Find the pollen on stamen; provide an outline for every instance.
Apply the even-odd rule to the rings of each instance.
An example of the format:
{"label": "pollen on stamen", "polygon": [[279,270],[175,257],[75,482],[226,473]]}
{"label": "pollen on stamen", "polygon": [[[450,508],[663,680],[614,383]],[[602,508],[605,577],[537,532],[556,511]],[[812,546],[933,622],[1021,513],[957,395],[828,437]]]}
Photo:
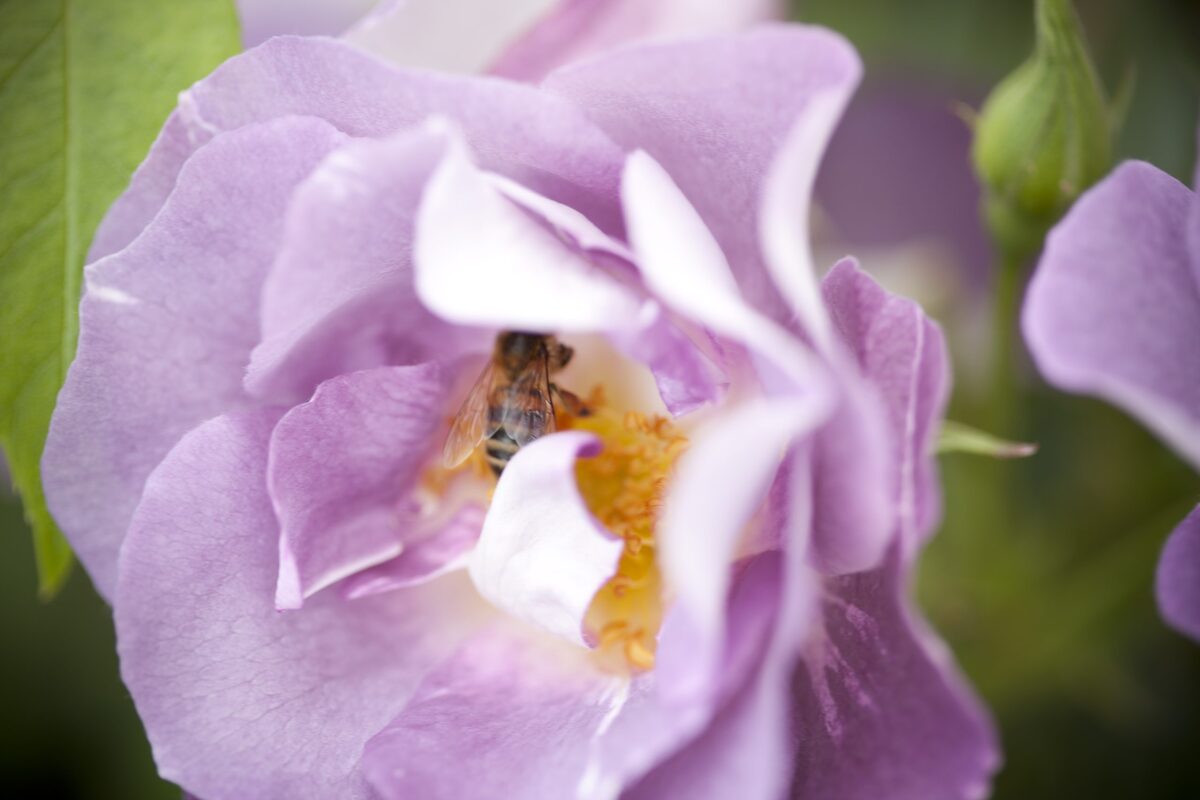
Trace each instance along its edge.
{"label": "pollen on stamen", "polygon": [[655,554],[654,536],[667,479],[679,455],[686,449],[687,440],[668,419],[632,411],[621,414],[605,407],[602,394],[594,392],[587,402],[591,415],[561,420],[559,426],[591,431],[603,441],[603,449],[597,456],[576,462],[576,480],[581,494],[592,513],[626,543],[615,575],[595,596],[584,620],[602,666],[621,672],[640,672],[653,668],[659,628],[663,617],[662,581]]}

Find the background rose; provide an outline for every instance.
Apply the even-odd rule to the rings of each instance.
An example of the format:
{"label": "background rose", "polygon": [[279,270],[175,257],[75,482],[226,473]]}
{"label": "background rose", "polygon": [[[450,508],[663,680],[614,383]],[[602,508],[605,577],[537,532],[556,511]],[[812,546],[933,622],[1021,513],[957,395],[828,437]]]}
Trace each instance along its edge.
{"label": "background rose", "polygon": [[[281,39],[231,62],[184,96],[151,155],[98,234],[83,311],[83,339],[54,424],[45,464],[51,503],[102,591],[114,593],[124,669],[165,775],[208,797],[359,791],[362,742],[398,713],[367,754],[367,772],[378,790],[484,792],[491,778],[526,796],[558,796],[580,780],[582,757],[636,794],[723,792],[721,778],[768,797],[793,776],[785,732],[795,723],[801,738],[797,791],[804,795],[975,796],[995,760],[986,724],[909,625],[903,577],[937,513],[927,448],[946,391],[940,339],[915,307],[884,295],[849,263],[839,266],[817,294],[803,238],[795,238],[821,149],[858,69],[844,44],[822,32],[774,30],[739,39],[636,50],[552,77],[543,93],[508,84],[396,72],[334,43]],[[485,167],[565,205],[519,195],[524,206],[565,237],[548,256],[543,240],[527,252],[492,251],[513,269],[572,268],[600,240],[617,256],[626,222],[638,265],[661,302],[736,347],[720,366],[732,371],[743,347],[764,367],[765,405],[737,408],[698,434],[663,521],[664,567],[691,622],[750,613],[722,646],[702,624],[672,652],[664,629],[663,661],[598,738],[594,686],[576,686],[494,629],[457,647],[485,612],[455,577],[356,601],[323,594],[281,618],[272,609],[289,587],[275,576],[279,528],[296,563],[300,601],[347,567],[387,559],[371,530],[338,528],[338,552],[301,548],[312,493],[341,491],[337,470],[351,472],[333,507],[392,500],[359,496],[395,462],[335,462],[379,441],[339,449],[312,436],[413,430],[413,413],[437,419],[411,392],[426,379],[397,363],[447,362],[481,340],[445,327],[420,307],[434,302],[440,317],[491,327],[489,296],[429,286],[421,272],[489,278],[475,253],[430,255],[427,244],[459,225],[461,245],[533,226],[466,161],[445,154],[446,134],[411,129],[432,114],[449,116]],[[792,420],[800,389],[838,398],[832,417],[813,417],[773,483],[778,522],[763,527],[762,556],[735,582],[727,613],[722,591],[732,539],[767,489],[773,471],[730,469],[769,453],[783,421]],[[514,733],[469,740],[471,751],[502,752],[509,772],[471,772],[469,759],[438,764],[474,728],[453,721],[493,713],[504,732],[512,714],[529,714],[532,731],[571,722],[553,750]],[[752,671],[685,664],[698,723],[663,719],[670,653],[706,653],[713,647]],[[696,529],[720,490],[734,509],[712,550],[670,544]],[[480,191],[468,217],[438,217],[438,192],[420,193],[438,159],[437,186]],[[629,319],[593,329],[660,344],[680,340]],[[821,367],[772,318],[789,321],[791,309],[822,357]],[[517,314],[555,314],[575,325],[569,280],[563,309],[530,302]],[[527,466],[573,440],[563,435],[532,446],[519,460]],[[326,452],[310,485],[288,459]],[[282,412],[300,402],[286,417],[306,445],[285,457]],[[625,150],[648,151],[628,162],[623,213],[616,194]],[[415,215],[420,235],[415,293],[408,248]],[[375,429],[373,420],[395,405],[406,423]],[[395,441],[380,456],[399,460],[416,443]],[[783,713],[797,657],[795,717]],[[721,274],[726,255],[747,306]],[[836,576],[874,565],[887,552],[882,568],[853,578]],[[747,643],[742,637],[769,618],[776,624]],[[517,461],[498,492],[520,485]],[[679,376],[673,351],[658,373]],[[819,613],[806,599],[815,588],[825,599]],[[537,611],[505,609],[537,625]]]}
{"label": "background rose", "polygon": [[522,80],[537,80],[554,68],[625,43],[656,37],[721,33],[782,16],[783,8],[779,0],[647,0],[511,0],[501,3],[472,0],[238,0],[247,48],[279,34],[339,35],[356,46],[400,65],[458,72],[488,72]]}
{"label": "background rose", "polygon": [[[1200,467],[1200,203],[1195,194],[1169,175],[1144,162],[1126,162],[1084,196],[1052,232],[1030,288],[1023,314],[1024,334],[1046,379],[1066,390],[1096,395],[1131,412],[1195,466]],[[1158,568],[1158,597],[1164,616],[1176,629],[1200,640],[1200,511],[1193,511],[1169,538]]]}

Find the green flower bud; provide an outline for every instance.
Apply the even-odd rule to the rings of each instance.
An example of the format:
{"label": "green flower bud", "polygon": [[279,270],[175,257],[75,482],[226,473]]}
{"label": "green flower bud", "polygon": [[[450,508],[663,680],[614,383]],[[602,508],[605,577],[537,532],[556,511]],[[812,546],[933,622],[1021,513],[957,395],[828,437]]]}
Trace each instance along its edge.
{"label": "green flower bud", "polygon": [[1103,91],[1087,51],[1081,27],[1069,0],[1036,0],[1036,46],[1032,56],[993,90],[979,116],[972,158],[985,189],[985,217],[994,242],[1008,257],[1024,261],[1040,248],[1046,232],[1064,213],[1077,196],[1106,173],[1111,166],[1113,130]]}

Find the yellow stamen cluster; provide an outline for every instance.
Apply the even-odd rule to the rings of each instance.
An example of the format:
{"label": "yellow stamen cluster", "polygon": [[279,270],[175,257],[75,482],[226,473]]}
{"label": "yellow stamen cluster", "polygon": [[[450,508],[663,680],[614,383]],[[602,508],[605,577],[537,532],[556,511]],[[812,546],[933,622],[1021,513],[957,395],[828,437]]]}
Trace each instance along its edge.
{"label": "yellow stamen cluster", "polygon": [[585,618],[585,627],[594,640],[599,657],[606,666],[622,671],[644,671],[653,667],[658,633],[663,614],[662,583],[656,560],[654,533],[666,480],[677,458],[687,446],[687,439],[665,418],[632,412],[622,415],[604,407],[601,397],[595,395],[589,401],[593,414],[563,421],[572,428],[591,431],[603,441],[603,450],[597,457],[577,460],[576,478],[579,489],[591,512],[611,531],[626,542],[616,574],[595,596]]}

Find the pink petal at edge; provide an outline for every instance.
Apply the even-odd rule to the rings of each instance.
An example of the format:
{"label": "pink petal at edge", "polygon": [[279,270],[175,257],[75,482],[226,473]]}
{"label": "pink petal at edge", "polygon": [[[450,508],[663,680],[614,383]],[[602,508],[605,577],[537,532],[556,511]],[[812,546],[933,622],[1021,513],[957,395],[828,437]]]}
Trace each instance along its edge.
{"label": "pink petal at edge", "polygon": [[41,467],[49,506],[103,596],[111,597],[116,577],[117,552],[147,476],[180,437],[199,422],[249,402],[242,389],[242,374],[258,335],[258,295],[281,237],[287,197],[317,162],[345,139],[327,123],[311,118],[290,118],[248,127],[217,138],[197,152],[180,175],[177,187],[160,213],[128,248],[88,267],[81,313],[79,346],[54,414]]}
{"label": "pink petal at edge", "polygon": [[269,490],[281,527],[279,580],[275,598],[279,608],[298,609],[306,598],[330,584],[396,556],[416,535],[427,536],[411,496],[426,465],[440,453],[440,439],[448,406],[448,380],[436,363],[409,367],[390,367],[343,375],[322,384],[309,402],[296,406],[284,416],[272,435],[267,476]]}
{"label": "pink petal at edge", "polygon": [[279,533],[266,489],[267,442],[279,412],[265,410],[213,419],[185,436],[150,478],[122,553],[114,611],[123,676],[145,725],[160,774],[201,797],[289,797],[298,800],[365,799],[370,795],[359,766],[364,743],[403,708],[425,672],[447,655],[489,615],[462,577],[452,577],[420,588],[349,602],[327,593],[293,614],[279,614],[272,605]]}

